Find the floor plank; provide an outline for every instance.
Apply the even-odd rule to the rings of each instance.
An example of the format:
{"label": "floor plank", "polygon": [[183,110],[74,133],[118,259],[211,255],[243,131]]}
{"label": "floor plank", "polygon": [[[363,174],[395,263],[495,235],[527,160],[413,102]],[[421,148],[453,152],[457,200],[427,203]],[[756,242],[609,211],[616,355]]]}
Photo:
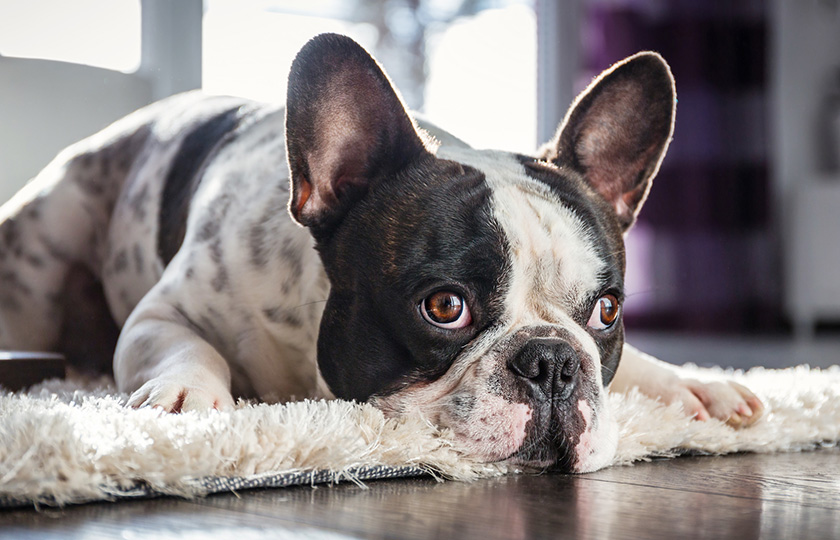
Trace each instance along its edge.
{"label": "floor plank", "polygon": [[489,539],[564,538],[840,538],[840,448],[830,448],[798,454],[742,455],[715,457],[686,457],[609,469],[586,475],[511,476],[469,483],[443,482],[425,479],[372,482],[364,488],[349,483],[331,487],[305,487],[247,492],[237,495],[223,495],[195,501],[173,499],[93,504],[57,510],[22,510],[0,513],[0,538],[122,538],[129,539],[208,538],[353,538],[472,538]]}

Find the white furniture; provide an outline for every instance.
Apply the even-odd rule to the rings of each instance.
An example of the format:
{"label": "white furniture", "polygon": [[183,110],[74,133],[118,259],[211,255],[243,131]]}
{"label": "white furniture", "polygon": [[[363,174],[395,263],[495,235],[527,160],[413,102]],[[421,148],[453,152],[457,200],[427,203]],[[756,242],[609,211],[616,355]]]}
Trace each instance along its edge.
{"label": "white furniture", "polygon": [[0,57],[0,181],[0,203],[5,202],[64,147],[103,128],[118,118],[152,101],[151,84],[140,76],[87,66],[54,61]]}
{"label": "white furniture", "polygon": [[824,178],[813,178],[797,190],[791,203],[790,228],[785,262],[788,282],[786,298],[788,312],[794,323],[797,335],[802,338],[810,338],[813,334],[815,324],[820,321],[840,321],[840,176]]}

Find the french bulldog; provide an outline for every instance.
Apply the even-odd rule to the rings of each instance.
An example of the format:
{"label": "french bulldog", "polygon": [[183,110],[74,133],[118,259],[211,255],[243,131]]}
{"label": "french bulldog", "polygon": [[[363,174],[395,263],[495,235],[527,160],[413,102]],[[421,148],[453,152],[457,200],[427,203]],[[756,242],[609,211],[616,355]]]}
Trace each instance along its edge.
{"label": "french bulldog", "polygon": [[273,402],[314,395],[370,402],[388,415],[420,414],[451,432],[463,453],[488,462],[508,460],[524,467],[584,472],[608,465],[617,445],[617,428],[606,402],[607,392],[635,388],[669,403],[678,402],[699,419],[717,418],[741,427],[761,417],[762,404],[750,391],[734,383],[687,380],[675,369],[624,344],[623,318],[625,255],[623,236],[635,221],[672,137],[676,102],[674,82],[666,62],[656,53],[639,53],[606,70],[576,100],[554,138],[532,156],[473,148],[408,112],[384,71],[363,48],[347,37],[325,34],[312,39],[298,54],[290,72],[286,108],[235,98],[183,94],[152,104],[64,151],[0,211],[0,347],[72,353],[79,342],[96,343],[109,325],[120,329],[112,359],[115,379],[131,407],[159,407],[171,412],[234,406],[234,396]]}

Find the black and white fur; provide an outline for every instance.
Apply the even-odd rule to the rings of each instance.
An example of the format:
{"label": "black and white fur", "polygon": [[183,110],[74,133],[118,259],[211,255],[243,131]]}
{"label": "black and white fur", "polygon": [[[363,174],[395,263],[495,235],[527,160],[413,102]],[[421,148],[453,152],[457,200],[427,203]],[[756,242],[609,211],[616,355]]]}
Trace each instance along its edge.
{"label": "black and white fur", "polygon": [[[602,298],[623,299],[624,234],[634,221],[671,139],[675,99],[672,77],[664,61],[652,52],[635,55],[602,74],[574,104],[557,136],[534,156],[475,150],[431,125],[417,126],[379,66],[361,47],[343,36],[321,35],[306,45],[292,66],[286,109],[235,98],[184,94],[150,105],[63,152],[0,211],[0,345],[11,349],[59,349],[71,356],[89,354],[92,343],[107,343],[111,317],[120,330],[112,367],[120,389],[131,393],[129,406],[155,406],[170,411],[231,407],[235,395],[273,401],[318,395],[370,401],[391,416],[417,412],[453,431],[462,450],[486,461],[510,460],[533,467],[589,472],[611,461],[618,433],[606,405],[606,387],[618,392],[637,386],[647,394],[683,403],[690,412],[744,426],[761,416],[761,403],[747,390],[730,382],[701,383],[680,378],[678,371],[623,344],[622,317],[603,325]],[[428,318],[427,300],[441,291],[463,302],[458,320],[443,325]]]}

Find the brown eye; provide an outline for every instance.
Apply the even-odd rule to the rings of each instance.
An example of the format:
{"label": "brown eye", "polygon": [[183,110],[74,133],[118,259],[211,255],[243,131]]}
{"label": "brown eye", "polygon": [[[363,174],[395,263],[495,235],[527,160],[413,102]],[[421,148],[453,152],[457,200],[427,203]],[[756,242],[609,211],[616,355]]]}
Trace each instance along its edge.
{"label": "brown eye", "polygon": [[598,299],[588,322],[589,327],[599,330],[604,330],[610,328],[616,321],[620,312],[620,305],[617,298],[613,295],[607,294]]}
{"label": "brown eye", "polygon": [[471,321],[471,316],[468,308],[462,296],[452,292],[446,291],[439,291],[429,296],[421,303],[420,310],[425,320],[430,323],[441,328],[461,328],[467,326]]}

